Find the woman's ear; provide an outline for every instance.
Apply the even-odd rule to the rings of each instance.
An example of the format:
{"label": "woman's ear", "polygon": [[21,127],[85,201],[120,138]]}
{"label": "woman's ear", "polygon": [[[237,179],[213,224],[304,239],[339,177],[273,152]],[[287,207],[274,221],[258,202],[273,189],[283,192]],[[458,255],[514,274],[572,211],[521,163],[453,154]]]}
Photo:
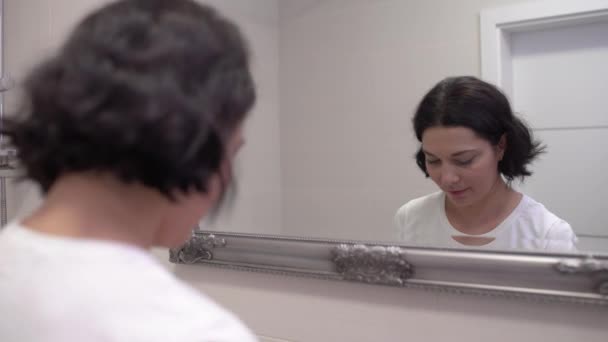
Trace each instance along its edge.
{"label": "woman's ear", "polygon": [[507,140],[506,133],[502,135],[498,143],[496,148],[497,148],[498,159],[499,161],[503,159],[505,151],[507,147]]}

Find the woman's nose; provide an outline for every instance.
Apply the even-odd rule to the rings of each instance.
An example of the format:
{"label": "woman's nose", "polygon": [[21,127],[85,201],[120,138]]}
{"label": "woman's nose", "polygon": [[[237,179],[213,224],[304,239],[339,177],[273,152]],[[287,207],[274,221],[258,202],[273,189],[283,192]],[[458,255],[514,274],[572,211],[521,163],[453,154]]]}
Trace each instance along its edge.
{"label": "woman's nose", "polygon": [[453,185],[459,182],[460,178],[458,174],[451,168],[448,167],[443,170],[442,169],[441,180],[442,185],[447,186]]}

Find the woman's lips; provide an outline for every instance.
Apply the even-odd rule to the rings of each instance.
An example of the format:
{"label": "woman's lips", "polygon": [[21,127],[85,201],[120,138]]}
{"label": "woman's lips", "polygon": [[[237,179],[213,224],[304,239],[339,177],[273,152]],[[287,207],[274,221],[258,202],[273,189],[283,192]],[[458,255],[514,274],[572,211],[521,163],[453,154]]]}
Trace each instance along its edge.
{"label": "woman's lips", "polygon": [[447,191],[453,196],[459,196],[464,194],[468,189],[461,189],[463,190],[451,191]]}

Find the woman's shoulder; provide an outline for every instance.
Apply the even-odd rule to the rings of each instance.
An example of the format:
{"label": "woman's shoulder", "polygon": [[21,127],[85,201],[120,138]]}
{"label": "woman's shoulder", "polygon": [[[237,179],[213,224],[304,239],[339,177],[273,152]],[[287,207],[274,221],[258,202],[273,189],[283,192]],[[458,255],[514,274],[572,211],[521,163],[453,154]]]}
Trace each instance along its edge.
{"label": "woman's shoulder", "polygon": [[394,223],[399,240],[404,241],[414,241],[418,244],[422,244],[433,243],[436,239],[436,230],[442,226],[440,216],[441,206],[445,197],[442,192],[438,192],[420,197],[409,201],[399,208],[394,218]]}
{"label": "woman's shoulder", "polygon": [[[121,295],[114,295],[107,299],[114,302],[113,306],[121,308],[120,313],[110,318],[112,324],[102,326],[106,328],[111,327],[119,328],[125,335],[136,336],[141,340],[154,341],[161,340],[160,336],[173,340],[192,340],[196,339],[214,341],[255,341],[253,335],[247,328],[235,315],[218,304],[208,296],[172,274],[160,266],[149,269],[144,276],[139,277],[126,287]],[[144,317],[146,329],[142,329],[142,317]]]}
{"label": "woman's shoulder", "polygon": [[205,340],[214,341],[255,341],[253,335],[237,316],[218,304],[212,299],[205,294],[197,290],[184,282],[177,280],[173,285],[173,294],[170,299],[174,302],[169,304],[164,296],[162,302],[152,301],[149,309],[153,310],[156,307],[165,306],[164,309],[158,311],[159,325],[162,325],[163,321],[170,321],[177,315],[183,318],[183,321],[175,326],[174,328],[184,335],[184,340],[188,340],[201,337],[201,328],[204,332]]}
{"label": "woman's shoulder", "polygon": [[433,208],[440,204],[443,197],[443,192],[439,191],[439,192],[432,193],[424,196],[413,199],[407,202],[398,209],[397,213],[404,213],[423,210]]}
{"label": "woman's shoulder", "polygon": [[400,207],[395,214],[395,223],[398,227],[402,227],[406,225],[406,221],[409,220],[408,217],[427,217],[431,216],[433,217],[437,216],[432,214],[439,209],[443,199],[443,192],[436,192],[431,194],[416,198],[409,201]]}
{"label": "woman's shoulder", "polygon": [[523,201],[520,215],[520,219],[527,223],[529,227],[533,227],[537,236],[545,238],[572,238],[574,233],[570,225],[563,219],[549,210],[542,204],[529,196],[524,194],[522,200]]}

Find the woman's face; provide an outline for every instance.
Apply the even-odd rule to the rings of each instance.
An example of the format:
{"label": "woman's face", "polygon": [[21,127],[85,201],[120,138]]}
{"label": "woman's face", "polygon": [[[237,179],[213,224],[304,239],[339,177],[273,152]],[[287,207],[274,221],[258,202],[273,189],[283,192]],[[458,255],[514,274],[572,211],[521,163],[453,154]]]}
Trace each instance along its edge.
{"label": "woman's face", "polygon": [[493,146],[486,140],[480,137],[471,129],[460,126],[454,127],[436,126],[425,130],[422,136],[422,150],[425,155],[427,172],[433,181],[445,192],[448,199],[454,206],[459,207],[473,205],[484,199],[490,193],[501,178],[498,171],[498,162],[502,159],[506,142],[504,136],[497,146]]}
{"label": "woman's face", "polygon": [[220,167],[221,178],[219,173],[212,176],[209,181],[207,194],[194,191],[184,194],[183,193],[176,196],[177,201],[171,204],[170,214],[166,216],[166,221],[163,227],[161,235],[158,240],[160,245],[168,247],[175,247],[180,245],[186,241],[190,236],[193,228],[197,226],[198,222],[212,210],[220,200],[223,190],[231,180],[231,165],[238,152],[244,143],[242,128],[238,127],[229,141],[227,147],[227,156]]}

